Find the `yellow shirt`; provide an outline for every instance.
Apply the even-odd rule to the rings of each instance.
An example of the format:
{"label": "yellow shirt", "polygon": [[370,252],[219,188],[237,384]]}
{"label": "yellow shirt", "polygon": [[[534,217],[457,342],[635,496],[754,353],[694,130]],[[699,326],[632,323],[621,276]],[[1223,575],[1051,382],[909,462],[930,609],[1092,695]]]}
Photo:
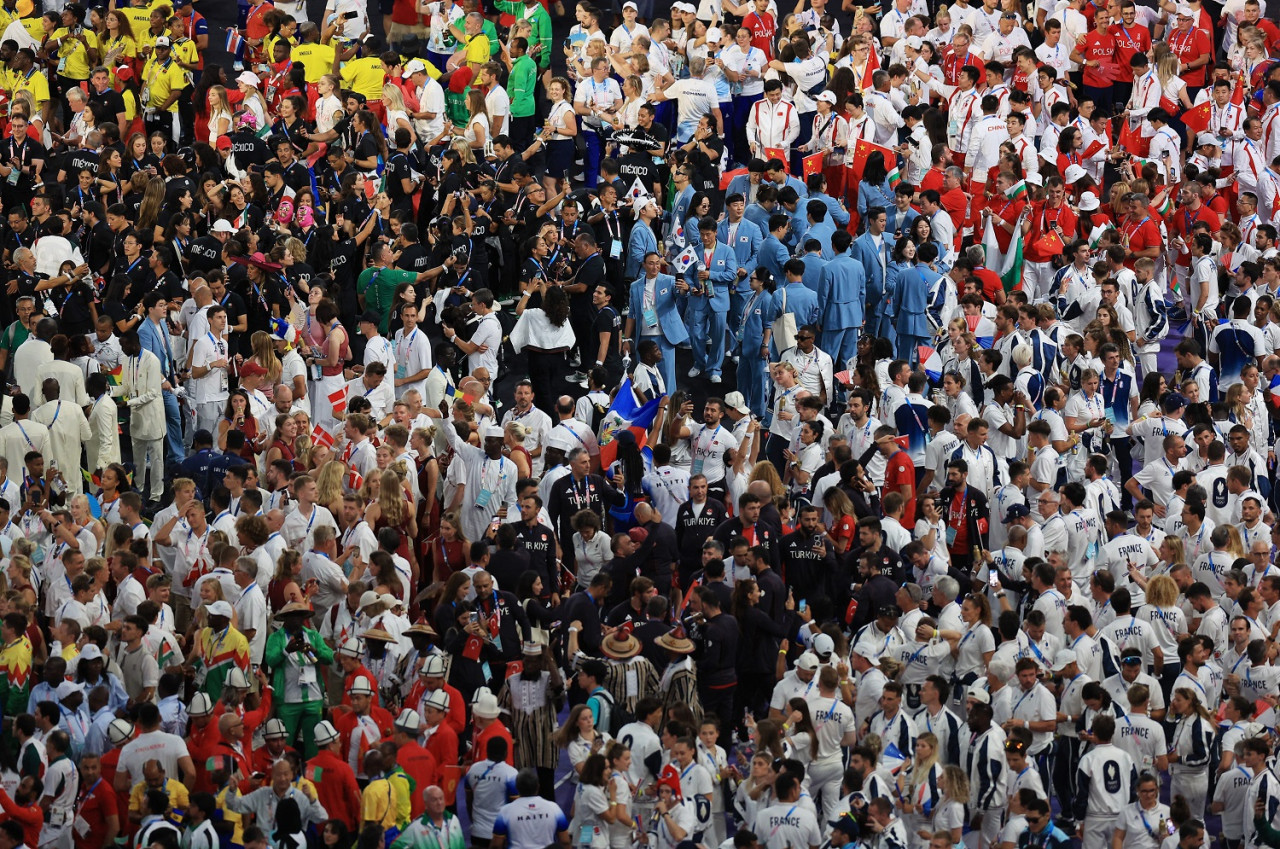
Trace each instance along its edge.
{"label": "yellow shirt", "polygon": [[351,90],[364,96],[367,101],[382,101],[382,88],[387,78],[379,56],[369,56],[349,61],[343,67],[341,77]]}
{"label": "yellow shirt", "polygon": [[99,37],[89,29],[84,31],[85,44],[72,37],[69,28],[64,27],[56,30],[51,37],[55,39],[64,39],[60,44],[57,53],[59,60],[57,74],[75,80],[89,80],[90,68],[88,60],[87,47],[99,48]]}
{"label": "yellow shirt", "polygon": [[65,661],[69,662],[78,657],[79,651],[75,644],[70,644],[62,649],[61,656]]}
{"label": "yellow shirt", "polygon": [[315,43],[308,43],[295,46],[291,49],[291,60],[302,63],[305,70],[305,78],[307,83],[312,84],[318,83],[322,76],[332,72],[335,55],[334,46]]}
{"label": "yellow shirt", "polygon": [[490,42],[487,35],[481,33],[472,37],[467,43],[465,59],[469,64],[483,64],[489,62],[491,58]]}
{"label": "yellow shirt", "polygon": [[[169,798],[171,806],[174,810],[173,817],[181,819],[189,805],[189,791],[179,780],[168,778],[164,789]],[[130,795],[129,806],[129,812],[143,814],[146,793],[149,788],[145,781],[141,781],[133,785]]]}
{"label": "yellow shirt", "polygon": [[397,813],[397,792],[393,783],[384,778],[371,781],[362,792],[362,823],[377,823],[385,830],[396,825]]}
{"label": "yellow shirt", "polygon": [[223,820],[234,827],[230,842],[237,846],[243,846],[243,816],[232,811],[226,804],[226,797],[230,786],[217,793],[215,797],[218,808],[222,813]]}
{"label": "yellow shirt", "polygon": [[38,42],[42,42],[44,35],[43,18],[39,17],[33,18],[22,18],[21,21],[22,26],[33,39]]}
{"label": "yellow shirt", "polygon": [[171,52],[172,58],[179,62],[190,64],[198,64],[199,60],[199,53],[195,41],[191,39],[184,38],[171,42]]}
{"label": "yellow shirt", "polygon": [[137,42],[131,37],[122,36],[110,41],[100,43],[100,49],[104,56],[109,53],[113,53],[111,61],[103,60],[102,64],[108,68],[110,81],[113,86],[119,86],[119,81],[115,74],[115,69],[126,61],[137,57]]}
{"label": "yellow shirt", "polygon": [[126,120],[131,122],[138,114],[138,105],[137,96],[131,88],[126,87],[122,93],[125,105]]}
{"label": "yellow shirt", "polygon": [[139,7],[130,5],[123,8],[116,8],[129,22],[130,30],[139,45],[150,29],[150,7]]}
{"label": "yellow shirt", "polygon": [[[149,89],[149,97],[144,105],[148,108],[159,109],[173,91],[185,88],[187,84],[187,74],[177,63],[171,60],[163,64],[152,58],[145,65],[143,75],[144,86]],[[173,113],[178,112],[178,98],[175,98],[166,111]]]}
{"label": "yellow shirt", "polygon": [[267,36],[264,40],[264,47],[265,55],[269,63],[274,61],[274,48],[276,43],[283,40],[290,48],[290,56],[297,49],[296,44],[296,39],[286,38],[278,35],[276,36]]}
{"label": "yellow shirt", "polygon": [[28,73],[15,73],[10,81],[14,91],[28,90],[32,93],[37,106],[49,101],[50,93],[48,81],[43,71],[37,68],[33,68]]}

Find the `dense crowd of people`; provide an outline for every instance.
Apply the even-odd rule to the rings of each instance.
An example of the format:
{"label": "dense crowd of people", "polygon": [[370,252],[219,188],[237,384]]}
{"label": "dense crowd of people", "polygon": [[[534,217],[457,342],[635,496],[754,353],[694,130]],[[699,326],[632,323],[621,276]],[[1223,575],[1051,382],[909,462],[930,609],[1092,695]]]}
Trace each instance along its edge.
{"label": "dense crowd of people", "polygon": [[1280,774],[1275,765],[1280,579],[1276,453],[1280,408],[1280,4],[1256,0],[961,0],[684,2],[520,0],[243,1],[233,27],[212,26],[188,0],[102,6],[0,4],[0,242],[5,271],[0,328],[0,848],[541,849],[845,849],[1179,849],[1280,847]]}

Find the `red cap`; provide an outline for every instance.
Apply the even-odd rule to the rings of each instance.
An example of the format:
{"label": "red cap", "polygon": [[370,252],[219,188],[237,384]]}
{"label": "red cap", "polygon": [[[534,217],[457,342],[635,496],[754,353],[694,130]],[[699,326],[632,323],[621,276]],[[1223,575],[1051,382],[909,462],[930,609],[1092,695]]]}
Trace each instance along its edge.
{"label": "red cap", "polygon": [[449,78],[449,85],[450,91],[456,94],[463,93],[472,81],[474,73],[469,66],[462,66],[452,73]]}
{"label": "red cap", "polygon": [[215,144],[216,149],[221,150],[231,150],[232,144],[230,138],[224,135],[219,137],[216,141]]}
{"label": "red cap", "polygon": [[629,537],[637,544],[642,544],[646,541],[648,534],[648,529],[641,527],[633,527],[627,532]]}
{"label": "red cap", "polygon": [[242,377],[255,376],[264,376],[268,373],[266,369],[255,361],[248,360],[243,363],[240,369],[240,374]]}

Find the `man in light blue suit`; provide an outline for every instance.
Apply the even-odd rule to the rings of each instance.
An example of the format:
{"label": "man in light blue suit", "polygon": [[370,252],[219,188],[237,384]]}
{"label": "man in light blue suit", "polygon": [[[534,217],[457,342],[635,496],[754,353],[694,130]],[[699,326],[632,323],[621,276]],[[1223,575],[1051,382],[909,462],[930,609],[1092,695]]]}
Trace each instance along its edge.
{"label": "man in light blue suit", "polygon": [[755,203],[748,203],[744,214],[746,218],[756,224],[763,233],[767,234],[769,230],[768,221],[774,213],[782,211],[777,202],[777,189],[772,183],[764,182],[758,187]]}
{"label": "man in light blue suit", "polygon": [[847,362],[856,356],[857,343],[864,319],[864,302],[866,294],[866,276],[862,264],[850,254],[853,236],[843,229],[833,233],[832,246],[835,257],[826,267],[821,278],[817,295],[818,303],[824,305],[822,323],[821,348],[832,357],[837,371],[842,370]]}
{"label": "man in light blue suit", "polygon": [[[674,192],[671,208],[671,217],[665,230],[667,247],[672,247],[672,239],[677,230],[683,228],[689,215],[689,209],[694,193],[691,168],[687,165],[681,165],[673,175]],[[697,234],[684,233],[684,245],[696,244]]]}
{"label": "man in light blue suit", "polygon": [[737,258],[736,280],[730,299],[729,328],[739,328],[743,307],[751,293],[749,277],[758,265],[758,253],[764,236],[761,229],[745,218],[746,203],[743,194],[730,192],[726,198],[726,218],[719,223],[717,230],[718,241],[729,246]]}
{"label": "man in light blue suit", "polygon": [[850,220],[850,214],[837,200],[826,193],[827,183],[824,175],[819,172],[810,175],[807,180],[808,197],[813,200],[820,200],[827,208],[829,217],[838,228],[846,227]]}
{"label": "man in light blue suit", "polygon": [[784,279],[784,267],[792,255],[785,243],[792,219],[783,211],[773,213],[768,222],[768,233],[763,240],[759,249],[758,266],[767,268],[775,280],[780,284]]}
{"label": "man in light blue suit", "polygon": [[677,308],[676,281],[672,275],[660,274],[661,258],[657,252],[652,252],[644,257],[642,276],[631,284],[629,310],[624,331],[624,342],[630,355],[634,357],[641,341],[651,340],[656,342],[662,354],[660,368],[665,386],[669,392],[675,387],[675,347],[688,341],[688,332]]}
{"label": "man in light blue suit", "polygon": [[732,178],[727,188],[726,197],[736,194],[742,194],[747,203],[754,203],[759,186],[763,184],[766,165],[765,161],[759,158],[752,158],[747,166],[748,173],[736,176]]}
{"label": "man in light blue suit", "polygon": [[[867,229],[852,245],[853,258],[862,265],[866,276],[866,299],[865,326],[867,332],[877,337],[887,337],[891,335],[891,320],[885,313],[883,302],[886,272],[891,258],[892,248],[884,234],[886,223],[886,210],[881,207],[870,207],[867,212],[866,221]],[[882,334],[882,321],[884,325]]]}
{"label": "man in light blue suit", "polygon": [[779,192],[778,200],[782,212],[786,212],[791,217],[791,230],[787,240],[787,244],[798,251],[803,246],[809,225],[807,211],[804,205],[807,202],[790,187],[783,187]]}
{"label": "man in light blue suit", "polygon": [[827,264],[827,260],[822,255],[823,244],[810,234],[806,239],[804,245],[804,253],[798,257],[805,264],[805,273],[802,281],[806,287],[816,294],[819,289],[820,278]]}
{"label": "man in light blue suit", "polygon": [[895,190],[895,207],[886,210],[886,232],[895,239],[903,235],[909,235],[910,229],[914,222],[920,215],[911,205],[913,188],[905,183],[900,183]]}
{"label": "man in light blue suit", "polygon": [[928,298],[928,282],[921,273],[921,269],[928,270],[927,266],[916,265],[903,269],[893,289],[891,310],[895,327],[897,357],[915,366],[919,363],[919,346],[924,345],[930,336],[930,329],[926,313]]}
{"label": "man in light blue suit", "polygon": [[712,383],[720,383],[726,343],[725,339],[731,292],[737,280],[738,260],[733,249],[718,241],[716,220],[706,216],[699,223],[700,246],[696,250],[696,259],[676,285],[678,294],[687,300],[685,316],[693,351],[694,365],[687,374],[690,378],[707,372]]}
{"label": "man in light blue suit", "polygon": [[[778,287],[774,295],[774,300],[778,315],[789,313],[794,315],[797,328],[817,322],[820,315],[817,295],[802,283],[805,267],[802,259],[792,258],[785,263],[783,280],[785,284]],[[771,339],[772,360],[776,362],[781,353],[777,346],[777,339]]]}
{"label": "man in light blue suit", "polygon": [[635,221],[629,236],[625,270],[625,279],[633,279],[641,274],[645,257],[649,252],[659,252],[659,246],[651,224],[660,213],[653,197],[644,196],[634,200],[632,205],[635,216]]}
{"label": "man in light blue suit", "polygon": [[766,177],[775,184],[780,192],[782,188],[789,187],[794,188],[799,197],[807,197],[808,191],[804,182],[788,174],[783,160],[774,158],[768,161],[766,168]]}
{"label": "man in light blue suit", "polygon": [[823,259],[829,261],[834,258],[831,246],[831,237],[837,229],[830,217],[827,207],[820,199],[810,199],[804,205],[807,217],[806,242],[810,239],[817,240],[821,246],[821,252]]}
{"label": "man in light blue suit", "polygon": [[930,335],[937,335],[944,327],[943,315],[950,315],[956,299],[954,284],[947,275],[935,270],[931,265],[936,266],[939,254],[937,242],[927,242],[917,249],[918,269],[926,287],[927,295],[926,317],[929,323]]}

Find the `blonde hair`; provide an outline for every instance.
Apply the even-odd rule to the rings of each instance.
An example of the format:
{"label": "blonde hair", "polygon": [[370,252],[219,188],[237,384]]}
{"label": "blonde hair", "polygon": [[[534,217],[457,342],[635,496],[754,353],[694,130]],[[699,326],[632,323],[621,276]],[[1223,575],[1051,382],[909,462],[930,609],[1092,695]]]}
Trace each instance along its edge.
{"label": "blonde hair", "polygon": [[939,786],[942,791],[949,799],[965,802],[969,799],[969,779],[964,770],[955,764],[948,764],[943,769],[939,782]]}
{"label": "blonde hair", "polygon": [[754,465],[749,476],[749,482],[763,481],[769,484],[771,491],[775,497],[785,495],[786,491],[778,472],[772,463],[766,460],[761,460]]}
{"label": "blonde hair", "polygon": [[275,350],[273,340],[270,334],[265,331],[255,331],[251,337],[251,345],[253,358],[267,370],[267,377],[268,385],[273,386],[278,382],[282,369],[282,364]]}
{"label": "blonde hair", "polygon": [[379,484],[378,502],[383,522],[392,527],[398,527],[404,523],[407,517],[406,503],[399,474],[393,468],[388,468],[381,473]]}
{"label": "blonde hair", "polygon": [[210,112],[220,111],[225,113],[230,116],[232,111],[226,88],[221,85],[213,85],[208,90],[208,94],[212,96],[215,101],[215,107]]}
{"label": "blonde hair", "polygon": [[393,83],[388,82],[384,85],[382,91],[382,99],[387,111],[407,111],[401,88]]}
{"label": "blonde hair", "polygon": [[522,444],[531,431],[531,428],[514,421],[510,421],[506,426],[506,430],[518,444]]}
{"label": "blonde hair", "polygon": [[327,506],[343,498],[342,482],[348,469],[341,461],[331,460],[324,465],[316,477],[317,491],[317,503]]}
{"label": "blonde hair", "polygon": [[1176,582],[1167,575],[1158,575],[1150,580],[1145,591],[1147,603],[1159,608],[1172,607],[1176,605],[1179,592]]}

